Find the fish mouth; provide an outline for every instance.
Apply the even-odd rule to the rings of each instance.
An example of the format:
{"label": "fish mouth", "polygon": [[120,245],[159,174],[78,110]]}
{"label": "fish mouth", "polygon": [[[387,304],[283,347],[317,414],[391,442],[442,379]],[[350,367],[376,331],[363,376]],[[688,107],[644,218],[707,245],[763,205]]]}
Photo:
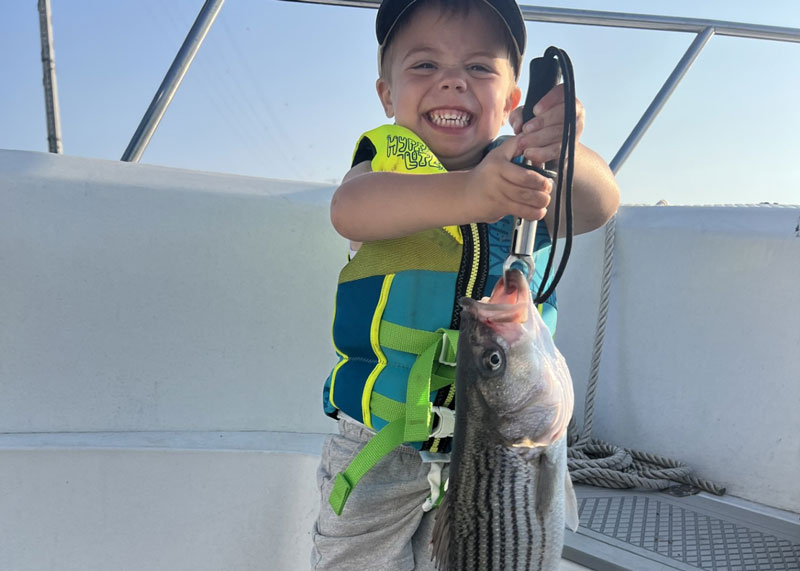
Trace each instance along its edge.
{"label": "fish mouth", "polygon": [[528,306],[531,301],[531,296],[529,287],[525,278],[521,271],[516,268],[505,273],[498,281],[487,303],[491,304],[500,305]]}
{"label": "fish mouth", "polygon": [[485,297],[479,302],[473,302],[471,306],[479,319],[490,326],[502,324],[510,325],[527,323],[529,316],[529,311],[533,308],[530,290],[523,273],[514,268],[499,279],[492,292],[491,296]]}
{"label": "fish mouth", "polygon": [[428,111],[424,114],[425,118],[432,124],[437,127],[444,128],[465,128],[472,124],[474,118],[473,114],[466,110],[455,108],[439,108]]}
{"label": "fish mouth", "polygon": [[479,301],[463,297],[460,302],[463,310],[473,315],[475,319],[493,331],[510,345],[516,342],[532,328],[533,314],[536,310],[533,305],[530,290],[523,274],[518,269],[512,269],[498,281],[490,297],[485,297]]}

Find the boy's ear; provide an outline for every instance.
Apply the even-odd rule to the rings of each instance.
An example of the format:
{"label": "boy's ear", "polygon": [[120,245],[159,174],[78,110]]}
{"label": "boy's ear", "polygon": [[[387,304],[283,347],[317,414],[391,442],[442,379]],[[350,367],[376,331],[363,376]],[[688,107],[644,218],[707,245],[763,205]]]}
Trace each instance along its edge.
{"label": "boy's ear", "polygon": [[392,118],[394,114],[391,91],[391,87],[388,81],[383,78],[379,78],[376,83],[376,89],[387,118]]}
{"label": "boy's ear", "polygon": [[505,117],[507,121],[510,112],[519,106],[521,99],[521,90],[516,84],[509,94],[504,109]]}

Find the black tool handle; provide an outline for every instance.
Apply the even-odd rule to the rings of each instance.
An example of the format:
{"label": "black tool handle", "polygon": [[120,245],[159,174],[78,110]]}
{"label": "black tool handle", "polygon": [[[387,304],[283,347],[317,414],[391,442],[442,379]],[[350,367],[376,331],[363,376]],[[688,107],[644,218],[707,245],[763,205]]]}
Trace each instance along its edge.
{"label": "black tool handle", "polygon": [[523,124],[534,117],[533,108],[561,79],[560,67],[558,61],[555,57],[547,57],[547,51],[545,56],[532,59],[530,63],[529,84],[525,103],[523,109]]}
{"label": "black tool handle", "polygon": [[[532,59],[530,64],[529,85],[523,110],[523,124],[534,117],[533,108],[535,104],[559,82],[561,75],[559,61],[552,55],[554,48],[550,47],[543,56]],[[512,268],[516,267],[524,271],[529,282],[534,278],[534,269],[533,254],[537,229],[537,221],[526,220],[521,218],[516,218],[512,238],[510,252],[504,263],[504,275],[508,274]],[[543,169],[544,165],[534,165],[527,159],[523,164],[528,168],[536,171],[544,175],[548,175]],[[506,279],[506,289],[508,289],[508,279]]]}

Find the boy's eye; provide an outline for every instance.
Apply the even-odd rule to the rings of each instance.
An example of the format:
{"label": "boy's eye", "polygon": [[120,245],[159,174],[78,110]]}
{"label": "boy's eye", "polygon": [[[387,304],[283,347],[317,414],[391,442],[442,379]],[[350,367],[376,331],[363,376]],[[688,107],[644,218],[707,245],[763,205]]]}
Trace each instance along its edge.
{"label": "boy's eye", "polygon": [[488,66],[483,64],[472,64],[468,66],[468,70],[470,71],[482,73],[491,73],[492,69]]}
{"label": "boy's eye", "polygon": [[422,62],[412,65],[412,69],[435,69],[435,67],[433,63],[429,62]]}

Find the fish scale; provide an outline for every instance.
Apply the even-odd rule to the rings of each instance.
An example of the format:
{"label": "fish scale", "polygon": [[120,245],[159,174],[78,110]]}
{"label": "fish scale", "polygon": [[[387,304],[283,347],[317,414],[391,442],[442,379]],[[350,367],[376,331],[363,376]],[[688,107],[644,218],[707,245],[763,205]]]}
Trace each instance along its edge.
{"label": "fish scale", "polygon": [[[512,571],[543,570],[555,568],[560,557],[560,546],[563,540],[563,517],[560,522],[536,516],[533,501],[536,485],[536,470],[524,457],[512,449],[499,446],[482,448],[470,447],[469,456],[459,459],[464,469],[459,475],[452,472],[447,494],[453,499],[454,523],[453,536],[450,543],[449,566],[440,569],[463,571],[507,570]],[[548,540],[559,546],[558,550],[548,550]],[[551,537],[546,536],[548,528],[553,528]],[[460,493],[468,489],[471,493]]]}

